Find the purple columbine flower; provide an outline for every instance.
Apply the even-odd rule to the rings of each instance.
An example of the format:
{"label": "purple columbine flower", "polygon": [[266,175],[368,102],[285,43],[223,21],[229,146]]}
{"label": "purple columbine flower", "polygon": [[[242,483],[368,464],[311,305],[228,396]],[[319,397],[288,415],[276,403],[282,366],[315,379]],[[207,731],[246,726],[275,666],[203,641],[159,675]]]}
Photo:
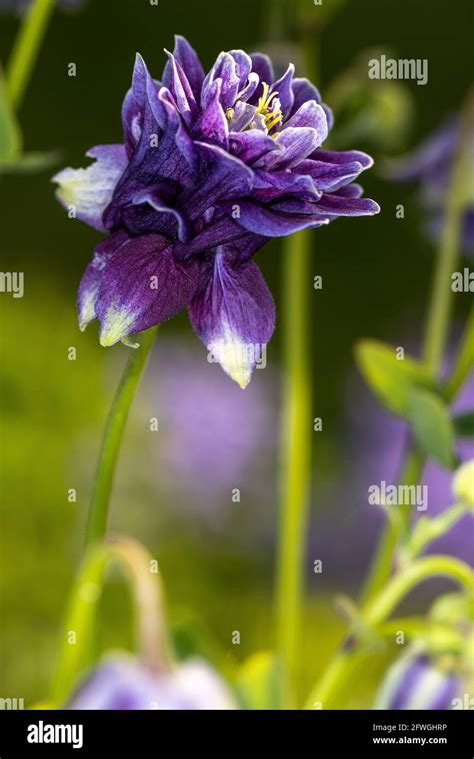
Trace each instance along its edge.
{"label": "purple columbine flower", "polygon": [[58,197],[65,207],[80,219],[108,235],[98,246],[79,288],[79,319],[81,330],[96,317],[101,321],[100,343],[106,347],[165,320],[187,307],[193,327],[204,344],[233,379],[245,388],[274,330],[275,314],[273,299],[252,256],[269,238],[283,236],[304,228],[321,226],[340,216],[374,215],[380,208],[373,200],[361,198],[362,188],[352,181],[373,162],[369,156],[357,151],[334,152],[321,149],[332,125],[332,115],[309,80],[295,77],[293,65],[276,81],[270,60],[260,53],[249,55],[240,49],[221,53],[207,76],[194,50],[183,37],[177,37],[174,54],[170,53],[160,83],[151,77],[141,56],[137,56],[131,88],[125,98],[122,110],[124,144],[96,146],[87,154],[95,160],[87,169],[64,169],[53,179],[59,184]]}
{"label": "purple columbine flower", "polygon": [[428,654],[421,652],[417,653],[409,652],[398,660],[389,670],[378,694],[375,705],[376,709],[410,710],[414,709],[427,710],[448,710],[453,708],[453,701],[459,694],[461,687],[461,680],[458,674],[451,670],[445,670],[436,665]]}
{"label": "purple columbine flower", "polygon": [[[434,241],[438,240],[443,226],[444,208],[453,168],[460,141],[461,118],[457,116],[447,122],[411,154],[404,158],[394,161],[389,171],[390,177],[403,182],[418,182],[420,186],[419,197],[420,204],[427,214],[427,232]],[[465,199],[462,235],[463,246],[468,253],[474,253],[474,190],[472,186],[472,177],[474,177],[474,129],[470,137],[470,174],[471,188]]]}
{"label": "purple columbine flower", "polygon": [[75,710],[147,710],[151,709],[164,710],[219,710],[236,709],[237,705],[223,681],[208,665],[198,659],[189,661],[180,665],[168,673],[155,675],[130,657],[116,656],[104,662],[82,683],[65,708]]}

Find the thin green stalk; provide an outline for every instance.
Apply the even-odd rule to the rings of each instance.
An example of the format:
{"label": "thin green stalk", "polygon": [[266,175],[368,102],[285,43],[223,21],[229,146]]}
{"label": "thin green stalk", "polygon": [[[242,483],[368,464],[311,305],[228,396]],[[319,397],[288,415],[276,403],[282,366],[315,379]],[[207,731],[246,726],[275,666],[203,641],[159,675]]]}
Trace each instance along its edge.
{"label": "thin green stalk", "polygon": [[36,62],[43,38],[47,28],[48,22],[55,6],[55,0],[33,0],[23,20],[12,51],[6,74],[6,89],[8,98],[13,108],[19,109],[28,83]]}
{"label": "thin green stalk", "polygon": [[284,254],[284,274],[285,296],[284,339],[286,383],[281,456],[282,466],[281,503],[277,568],[277,593],[276,604],[277,626],[277,645],[284,667],[287,683],[288,705],[292,706],[295,693],[296,654],[298,649],[304,585],[304,563],[311,470],[311,378],[309,363],[309,347],[307,337],[309,302],[312,280],[310,267],[311,241],[307,234],[301,232],[287,239]]}
{"label": "thin green stalk", "polygon": [[104,586],[106,571],[112,563],[118,563],[125,572],[134,602],[136,634],[141,660],[150,671],[158,672],[168,668],[170,659],[168,632],[165,621],[160,576],[151,572],[152,558],[140,544],[128,538],[121,538],[95,545],[87,555],[72,590],[63,628],[59,659],[52,691],[52,700],[55,708],[62,708],[74,687],[83,674],[93,663],[94,658],[91,654],[94,648],[97,616]]}
{"label": "thin green stalk", "polygon": [[107,422],[103,438],[101,450],[96,472],[91,504],[89,511],[86,535],[86,548],[102,540],[106,532],[109,502],[117,460],[128,415],[136,390],[142,375],[158,329],[154,327],[140,334],[138,338],[140,344],[138,348],[132,349],[114,398]]}
{"label": "thin green stalk", "polygon": [[[469,136],[474,120],[473,95],[468,98],[462,122],[463,126],[458,152],[453,170],[451,184],[446,201],[445,220],[435,272],[433,288],[429,309],[423,351],[426,364],[435,379],[438,375],[445,348],[449,325],[452,298],[451,275],[455,269],[459,253],[459,241],[467,183],[470,179],[467,175],[469,144]],[[380,542],[362,597],[366,599],[376,592],[388,579],[392,570],[395,551],[402,535],[408,531],[410,522],[410,510],[403,509],[403,519],[397,524],[394,520],[388,524]],[[421,478],[425,462],[418,452],[412,452],[407,455],[406,463],[400,480],[402,484],[416,484]],[[472,362],[472,346],[467,344],[456,372],[455,389],[458,383],[464,379],[468,364]]]}
{"label": "thin green stalk", "polygon": [[474,365],[474,307],[471,308],[467,323],[461,341],[461,345],[453,371],[445,389],[445,396],[448,401],[454,399],[473,369]]}
{"label": "thin green stalk", "polygon": [[[362,609],[361,617],[367,627],[372,630],[383,623],[406,595],[416,586],[427,579],[439,576],[448,578],[458,583],[472,596],[474,592],[473,574],[469,566],[457,559],[446,556],[432,556],[420,559],[408,566],[392,579],[380,593]],[[318,708],[331,709],[340,704],[341,699],[355,672],[365,659],[367,651],[356,642],[346,644],[333,660],[312,692],[304,708],[311,709]]]}

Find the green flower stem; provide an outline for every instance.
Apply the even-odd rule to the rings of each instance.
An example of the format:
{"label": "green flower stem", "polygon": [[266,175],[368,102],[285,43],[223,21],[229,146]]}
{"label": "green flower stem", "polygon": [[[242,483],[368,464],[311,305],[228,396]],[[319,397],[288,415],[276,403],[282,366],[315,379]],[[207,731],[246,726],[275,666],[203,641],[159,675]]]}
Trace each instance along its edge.
{"label": "green flower stem", "polygon": [[[474,596],[474,579],[471,569],[463,562],[447,556],[433,556],[417,560],[396,575],[376,597],[363,608],[361,615],[367,629],[376,628],[383,623],[406,595],[420,583],[432,577],[441,576],[454,580],[464,587],[470,596]],[[340,704],[345,691],[350,685],[353,675],[366,658],[367,652],[357,641],[350,643],[350,635],[346,644],[332,662],[312,692],[305,706],[306,709],[322,708],[326,709],[337,708]]]}
{"label": "green flower stem", "polygon": [[444,353],[448,331],[453,291],[451,275],[455,271],[459,254],[459,241],[467,191],[471,181],[470,172],[470,137],[474,123],[474,93],[469,96],[463,113],[460,140],[445,208],[446,219],[442,232],[440,251],[434,279],[433,290],[426,328],[424,357],[428,369],[436,376],[439,372]]}
{"label": "green flower stem", "polygon": [[300,232],[285,240],[284,261],[285,305],[284,340],[286,382],[281,454],[282,470],[278,557],[277,562],[277,592],[276,605],[277,627],[277,645],[284,667],[289,708],[294,703],[296,659],[299,641],[304,583],[304,562],[311,470],[311,377],[307,334],[309,303],[312,280],[310,265],[311,241],[307,232]]}
{"label": "green flower stem", "polygon": [[48,22],[55,6],[55,0],[33,0],[23,20],[12,51],[6,75],[6,89],[8,98],[13,108],[17,110],[20,106],[29,80],[35,65],[42,41],[47,28]]}
{"label": "green flower stem", "polygon": [[131,351],[126,365],[111,408],[104,433],[100,455],[97,467],[86,533],[86,549],[102,540],[106,533],[109,502],[117,460],[129,411],[131,405],[154,341],[158,328],[154,327],[138,335],[139,347]]}
{"label": "green flower stem", "polygon": [[[474,97],[469,95],[463,115],[461,137],[446,203],[445,220],[436,268],[424,342],[424,356],[427,367],[436,379],[439,372],[447,338],[452,298],[451,275],[455,269],[459,251],[459,242],[465,198],[469,180],[469,137],[474,121]],[[411,509],[403,508],[403,519],[398,522],[393,521],[388,524],[377,551],[362,597],[366,599],[379,590],[390,576],[396,550],[402,536],[407,535],[410,525]],[[469,339],[474,331],[471,318],[467,331],[468,342],[464,346],[455,371],[455,381],[450,387],[450,393],[455,392],[465,378],[473,361],[473,349]],[[400,482],[408,485],[417,484],[421,478],[424,466],[423,457],[416,451],[408,454]]]}
{"label": "green flower stem", "polygon": [[168,634],[164,619],[161,586],[158,575],[152,572],[152,558],[141,545],[130,539],[116,539],[96,546],[88,553],[72,591],[65,621],[58,665],[52,692],[52,700],[56,709],[63,706],[77,682],[92,663],[91,651],[94,649],[97,613],[104,585],[106,570],[116,562],[124,570],[130,586],[135,606],[136,635],[142,658],[148,669],[156,672],[168,668],[170,659]]}
{"label": "green flower stem", "polygon": [[461,345],[451,377],[446,386],[445,391],[445,396],[448,401],[454,399],[471,372],[474,366],[474,306],[470,312],[461,342]]}

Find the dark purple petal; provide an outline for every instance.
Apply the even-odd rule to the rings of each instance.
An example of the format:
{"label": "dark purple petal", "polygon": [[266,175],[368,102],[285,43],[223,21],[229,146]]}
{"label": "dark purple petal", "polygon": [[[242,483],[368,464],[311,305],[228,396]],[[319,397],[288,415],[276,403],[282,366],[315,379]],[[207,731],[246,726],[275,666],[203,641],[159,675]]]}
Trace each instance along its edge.
{"label": "dark purple petal", "polygon": [[183,70],[171,52],[165,51],[168,56],[168,62],[163,77],[163,85],[168,88],[172,95],[179,111],[179,112],[189,127],[196,116],[197,107],[195,98],[190,84]]}
{"label": "dark purple petal", "polygon": [[328,222],[326,218],[318,217],[317,212],[318,204],[310,204],[300,201],[296,204],[292,205],[287,204],[288,208],[284,205],[280,208],[273,205],[263,205],[249,201],[240,201],[240,215],[239,220],[243,227],[249,231],[269,237],[276,237],[285,236],[305,228],[320,226]]}
{"label": "dark purple petal", "polygon": [[101,281],[102,275],[106,265],[110,259],[120,248],[129,239],[127,234],[122,230],[104,240],[96,246],[93,259],[86,269],[80,284],[78,294],[78,312],[79,326],[82,332],[93,319],[97,316],[95,308]]}
{"label": "dark purple petal", "polygon": [[281,169],[290,169],[297,166],[301,161],[314,152],[324,139],[327,134],[327,124],[324,130],[324,124],[321,124],[321,132],[315,129],[304,127],[296,128],[288,127],[278,134],[278,144],[283,150],[283,154],[274,159],[274,155],[265,158],[265,166]]}
{"label": "dark purple petal", "polygon": [[291,113],[294,101],[293,84],[293,77],[295,68],[293,64],[289,64],[288,68],[284,75],[274,82],[271,88],[271,92],[278,92],[278,96],[281,106],[281,110],[284,115]]}
{"label": "dark purple petal", "polygon": [[373,164],[373,159],[366,153],[359,151],[330,151],[319,148],[311,158],[312,159],[328,163],[332,163],[337,165],[346,163],[357,162],[365,169],[370,168]]}
{"label": "dark purple petal", "polygon": [[202,111],[196,123],[195,132],[198,139],[202,141],[205,140],[222,147],[227,148],[229,131],[228,121],[221,104],[221,90],[222,82],[218,79],[211,85],[207,89],[203,97],[203,106]]}
{"label": "dark purple petal", "polygon": [[177,237],[182,242],[190,242],[192,235],[192,226],[190,221],[186,216],[183,211],[174,206],[167,200],[166,193],[163,192],[163,185],[159,184],[147,188],[136,193],[133,198],[134,204],[148,203],[154,209],[163,215],[170,214],[177,223]]}
{"label": "dark purple petal", "polygon": [[221,79],[221,103],[224,110],[225,111],[233,106],[240,86],[240,81],[237,62],[230,53],[221,52],[214,65],[204,81],[202,93],[202,105],[205,101],[206,91],[217,79]]}
{"label": "dark purple petal", "polygon": [[309,127],[313,128],[325,136],[322,141],[326,138],[328,131],[326,114],[321,106],[315,100],[304,103],[284,125],[283,132],[289,127]]}
{"label": "dark purple petal", "polygon": [[250,55],[252,62],[252,71],[256,73],[259,76],[260,82],[264,82],[269,85],[274,81],[275,77],[272,63],[270,59],[267,55],[260,53],[254,53]]}
{"label": "dark purple petal", "polygon": [[323,214],[330,216],[350,216],[373,215],[380,212],[380,206],[374,201],[367,198],[362,198],[346,197],[342,194],[327,194],[325,193],[317,204],[317,212]]}
{"label": "dark purple petal", "polygon": [[185,38],[179,35],[175,36],[175,43],[174,54],[175,58],[184,72],[191,86],[196,102],[199,102],[202,86],[205,76],[204,70],[197,54]]}
{"label": "dark purple petal", "polygon": [[229,147],[232,153],[242,161],[247,164],[251,165],[258,161],[259,158],[269,153],[282,154],[283,149],[276,140],[259,130],[254,129],[250,129],[244,132],[231,132],[229,136]]}
{"label": "dark purple petal", "polygon": [[206,272],[206,281],[201,286],[189,309],[190,318],[196,332],[211,354],[213,360],[217,360],[227,374],[244,389],[249,382],[254,368],[265,356],[266,345],[270,339],[274,329],[275,319],[275,310],[272,297],[256,264],[250,261],[243,263],[232,263],[226,256],[225,248],[219,248],[213,263]]}
{"label": "dark purple petal", "polygon": [[252,68],[252,61],[249,55],[243,50],[236,49],[228,52],[234,58],[236,65],[236,73],[239,80],[239,91],[242,91],[246,85],[250,73]]}
{"label": "dark purple petal", "polygon": [[363,167],[358,161],[336,164],[328,163],[321,161],[316,161],[308,159],[299,164],[298,171],[302,174],[306,174],[313,178],[318,190],[326,192],[334,192],[338,190],[351,182],[363,171]]}
{"label": "dark purple petal", "polygon": [[256,170],[254,181],[255,198],[261,202],[270,201],[286,195],[295,195],[303,199],[315,201],[319,199],[322,193],[318,191],[318,187],[311,176],[302,174],[296,174],[286,171],[281,171],[265,172]]}
{"label": "dark purple petal", "polygon": [[120,249],[119,255],[113,256],[103,271],[98,298],[96,304],[96,312],[101,322],[101,345],[110,346],[127,336],[149,328],[175,315],[189,304],[196,290],[198,282],[198,265],[194,262],[184,265],[177,263],[173,256],[173,251],[167,240],[157,235],[150,235],[127,241]]}

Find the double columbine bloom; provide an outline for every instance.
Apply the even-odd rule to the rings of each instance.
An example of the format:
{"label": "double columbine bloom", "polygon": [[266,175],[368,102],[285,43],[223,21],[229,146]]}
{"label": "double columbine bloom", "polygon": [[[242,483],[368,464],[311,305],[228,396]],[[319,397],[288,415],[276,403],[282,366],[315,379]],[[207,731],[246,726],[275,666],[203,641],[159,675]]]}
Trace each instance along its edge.
{"label": "double columbine bloom", "polygon": [[373,160],[361,151],[335,152],[322,149],[333,119],[315,87],[306,79],[295,77],[293,64],[276,82],[270,60],[262,54],[248,55],[240,49],[220,54],[207,76],[196,54],[184,38],[178,36],[174,54],[169,53],[161,82],[152,79],[141,57],[137,56],[131,88],[125,98],[122,110],[124,145],[98,145],[87,154],[95,160],[87,169],[65,169],[56,176],[59,200],[77,217],[108,235],[97,247],[80,285],[78,303],[81,330],[96,317],[101,321],[100,342],[106,347],[170,318],[187,306],[193,327],[208,350],[234,380],[245,387],[275,328],[274,302],[252,255],[270,239],[303,229],[321,226],[340,216],[374,215],[380,209],[374,201],[361,198],[362,189],[352,182]]}

